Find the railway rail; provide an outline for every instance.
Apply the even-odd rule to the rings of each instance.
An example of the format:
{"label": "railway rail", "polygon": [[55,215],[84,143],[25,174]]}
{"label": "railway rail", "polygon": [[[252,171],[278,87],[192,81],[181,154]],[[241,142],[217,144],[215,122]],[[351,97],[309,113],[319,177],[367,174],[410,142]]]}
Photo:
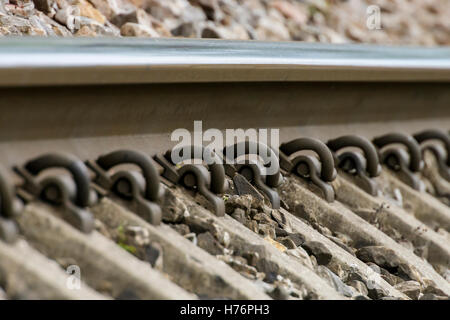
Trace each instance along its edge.
{"label": "railway rail", "polygon": [[[359,45],[341,46],[307,44],[196,40],[54,39],[12,39],[3,41],[0,50],[0,163],[3,167],[0,177],[0,289],[4,298],[133,299],[447,299],[450,295],[450,189],[449,185],[450,115],[450,49],[396,48]],[[279,128],[281,147],[272,151],[271,162],[278,170],[266,175],[262,164],[224,165],[220,162],[207,166],[174,162],[169,152],[175,145],[169,134],[176,128],[193,129],[194,120],[202,120],[203,128]],[[220,160],[228,157],[233,145],[209,154]],[[83,283],[80,290],[70,290],[79,280]]]}

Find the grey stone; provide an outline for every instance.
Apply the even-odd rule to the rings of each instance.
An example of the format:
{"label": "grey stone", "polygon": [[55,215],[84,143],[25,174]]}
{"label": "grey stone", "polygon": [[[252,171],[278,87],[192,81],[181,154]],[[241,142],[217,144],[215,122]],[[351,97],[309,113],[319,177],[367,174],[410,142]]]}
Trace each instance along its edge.
{"label": "grey stone", "polygon": [[353,269],[354,270],[350,270],[347,275],[346,282],[355,281],[353,280],[360,281],[366,284],[365,278],[363,274],[361,274],[359,270]]}
{"label": "grey stone", "polygon": [[258,233],[263,236],[268,236],[273,239],[277,238],[276,237],[274,227],[270,226],[272,225],[265,224],[261,224],[257,227],[259,227],[259,229]]}
{"label": "grey stone", "polygon": [[262,228],[260,228],[257,222],[253,220],[247,220],[244,224],[247,228],[256,233],[258,233],[262,235],[269,235],[273,240],[274,236],[271,236],[270,230],[270,226],[268,225],[261,225]]}
{"label": "grey stone", "polygon": [[210,38],[217,39],[221,38],[221,37],[216,27],[208,26],[204,28],[203,29],[201,33],[201,38]]}
{"label": "grey stone", "polygon": [[[432,265],[435,270],[446,280],[449,282],[450,282],[450,265],[445,265],[434,263]],[[447,233],[444,235],[447,236]],[[449,200],[450,202],[450,197]]]}
{"label": "grey stone", "polygon": [[[310,255],[310,260],[312,264],[314,269],[316,269],[318,267],[318,263],[316,257],[314,255]],[[298,247],[298,248],[302,248],[304,250],[302,247]],[[306,250],[305,251],[306,253]]]}
{"label": "grey stone", "polygon": [[280,199],[280,204],[281,208],[282,208],[289,211],[290,209],[290,208],[286,202],[282,199]]}
{"label": "grey stone", "polygon": [[[76,15],[79,13],[78,8],[74,6],[68,6],[66,7],[61,9],[57,11],[54,17],[55,20],[60,23],[64,25],[72,32],[74,32],[76,28],[78,23],[77,22],[80,17]],[[74,18],[76,17],[77,19]]]}
{"label": "grey stone", "polygon": [[449,300],[449,298],[445,296],[441,296],[431,293],[425,293],[427,294],[423,294],[419,299],[420,300]]}
{"label": "grey stone", "polygon": [[410,250],[414,251],[414,246],[411,241],[403,240],[399,240],[398,243],[404,247]]}
{"label": "grey stone", "polygon": [[361,295],[366,296],[368,295],[368,290],[364,283],[361,281],[356,280],[352,280],[347,283],[350,287],[351,286],[357,290]]}
{"label": "grey stone", "polygon": [[241,223],[244,224],[249,220],[247,217],[246,213],[243,209],[239,208],[235,208],[232,214],[231,215],[232,217]]}
{"label": "grey stone", "polygon": [[285,237],[289,235],[289,233],[283,229],[279,227],[275,227],[275,232],[277,237]]}
{"label": "grey stone", "polygon": [[250,213],[249,214],[252,219],[257,221],[260,222],[263,220],[263,214],[259,214],[258,211],[259,210],[254,209],[250,209]]}
{"label": "grey stone", "polygon": [[391,285],[394,286],[404,281],[406,281],[405,280],[391,273],[385,269],[384,268],[380,268],[381,273],[381,277],[387,282]]}
{"label": "grey stone", "polygon": [[328,281],[330,285],[334,287],[338,292],[347,297],[352,297],[353,294],[352,291],[339,277],[326,267],[322,265],[319,265],[317,269],[317,273],[324,279]]}
{"label": "grey stone", "polygon": [[342,248],[352,255],[355,256],[356,256],[352,249],[348,246],[340,239],[336,237],[332,236],[327,236],[328,240],[329,239]]}
{"label": "grey stone", "polygon": [[268,294],[274,299],[277,300],[288,300],[290,295],[288,291],[284,288],[280,286],[276,286],[273,291]]}
{"label": "grey stone", "polygon": [[381,274],[381,268],[376,264],[372,262],[368,262],[367,265],[374,271],[379,274]]}
{"label": "grey stone", "polygon": [[262,290],[266,293],[269,294],[274,290],[274,285],[268,283],[261,280],[255,280],[254,283],[256,285]]}
{"label": "grey stone", "polygon": [[305,238],[302,234],[298,233],[290,233],[288,236],[288,238],[292,240],[295,244],[296,246],[300,246],[305,242]]}
{"label": "grey stone", "polygon": [[400,264],[397,257],[395,253],[392,249],[387,248],[383,246],[368,246],[358,249],[356,252],[356,256],[364,262],[372,262],[381,267],[388,268],[397,268]]}
{"label": "grey stone", "polygon": [[388,296],[387,292],[377,284],[375,283],[371,283],[371,285],[368,285],[367,288],[369,292],[368,296],[372,299],[376,300],[381,299],[384,297]]}
{"label": "grey stone", "polygon": [[424,294],[431,293],[440,296],[446,296],[446,294],[441,290],[431,285],[428,285],[423,291]]}
{"label": "grey stone", "polygon": [[158,38],[160,37],[158,33],[152,28],[151,27],[135,23],[130,22],[126,22],[126,23],[122,25],[120,29],[120,33],[122,36],[143,37],[147,37]]}
{"label": "grey stone", "polygon": [[282,228],[288,232],[292,232],[288,219],[287,219],[285,213],[284,215],[283,209],[278,209],[280,210],[272,210],[271,212],[271,216]]}
{"label": "grey stone", "polygon": [[184,236],[185,235],[190,233],[190,230],[188,225],[184,224],[175,224],[171,225],[171,227],[180,234]]}
{"label": "grey stone", "polygon": [[252,196],[248,195],[241,196],[235,195],[233,195],[226,199],[225,204],[226,213],[229,214],[233,213],[236,208],[238,208],[242,209],[246,212],[249,212],[252,207],[252,203],[253,201]]}
{"label": "grey stone", "polygon": [[282,244],[288,249],[296,249],[297,247],[295,243],[288,237],[279,237],[275,239],[275,240]]}
{"label": "grey stone", "polygon": [[283,226],[287,225],[288,222],[284,214],[279,210],[272,210],[271,213],[272,218],[281,226],[283,227]]}
{"label": "grey stone", "polygon": [[268,216],[270,217],[272,213],[273,209],[267,206],[263,206],[262,209],[263,213]]}
{"label": "grey stone", "polygon": [[252,196],[256,199],[260,201],[264,201],[264,196],[254,187],[253,187],[247,179],[243,176],[239,174],[236,174],[233,178],[233,183],[236,190],[239,195],[245,195],[247,194]]}
{"label": "grey stone", "polygon": [[327,236],[332,236],[332,233],[330,229],[319,224],[320,223],[312,222],[311,225],[318,231],[323,235],[329,237]]}
{"label": "grey stone", "polygon": [[316,221],[315,213],[313,211],[309,210],[307,210],[303,204],[295,204],[294,210],[294,214],[299,217],[309,222],[313,222]]}
{"label": "grey stone", "polygon": [[413,265],[404,263],[400,263],[397,270],[396,275],[401,278],[407,281],[410,280],[414,280],[420,283],[425,283],[424,280],[420,274],[419,270]]}
{"label": "grey stone", "polygon": [[331,261],[332,257],[332,255],[328,248],[323,244],[319,242],[313,241],[307,241],[302,244],[302,246],[310,255],[314,255],[319,265],[326,265]]}
{"label": "grey stone", "polygon": [[416,300],[420,298],[419,297],[421,293],[421,284],[416,281],[405,281],[397,285],[395,285],[395,288],[406,295],[412,299]]}
{"label": "grey stone", "polygon": [[248,265],[246,259],[243,258],[238,256],[220,255],[215,256],[226,263],[236,271],[238,272],[245,277],[252,280],[256,280],[261,277],[262,279],[266,276],[263,274],[259,274],[256,268]]}
{"label": "grey stone", "polygon": [[150,243],[149,234],[148,230],[139,226],[127,226],[125,229],[125,233],[133,242],[134,243],[139,246],[143,246],[148,244]]}
{"label": "grey stone", "polygon": [[171,30],[171,34],[174,36],[186,37],[190,37],[195,35],[195,28],[193,23],[191,22],[183,22],[176,27]]}
{"label": "grey stone", "polygon": [[124,10],[120,12],[119,12],[110,19],[110,22],[116,26],[120,28],[121,27],[126,23],[130,22],[131,23],[141,24],[142,22],[143,21],[139,21],[139,15],[145,14],[145,11],[141,10],[139,11],[134,8],[128,8],[128,10]]}
{"label": "grey stone", "polygon": [[248,264],[255,267],[259,258],[259,254],[256,252],[247,252],[242,254],[242,257],[246,259]]}
{"label": "grey stone", "polygon": [[339,232],[335,232],[334,235],[335,237],[339,239],[346,245],[350,247],[353,247],[353,242],[351,238],[347,235]]}
{"label": "grey stone", "polygon": [[163,214],[162,219],[167,222],[180,222],[183,218],[188,212],[186,205],[181,201],[175,197],[175,195],[171,192],[165,192],[163,198],[161,208],[162,206],[162,212]]}
{"label": "grey stone", "polygon": [[[43,13],[37,10],[36,15],[36,16],[39,20],[40,24],[44,29],[45,30],[47,35],[50,36],[59,36],[70,37],[73,35],[72,34],[67,28],[53,20]],[[33,19],[30,18],[30,23],[33,23]]]}
{"label": "grey stone", "polygon": [[141,300],[141,299],[135,291],[131,289],[125,289],[115,298],[118,300]]}
{"label": "grey stone", "polygon": [[289,255],[301,260],[302,263],[307,266],[312,270],[316,269],[312,262],[310,257],[304,249],[300,247],[298,247],[295,249],[286,250],[286,253]]}
{"label": "grey stone", "polygon": [[55,0],[33,0],[34,2],[35,8],[45,13],[50,13],[52,8],[55,3]]}
{"label": "grey stone", "polygon": [[[137,9],[137,8],[128,1],[118,0],[113,1],[107,0],[89,0],[95,7],[97,9],[110,21],[112,21],[118,16],[129,14]],[[120,22],[120,18],[118,21]]]}
{"label": "grey stone", "polygon": [[195,244],[196,246],[198,243],[197,237],[195,233],[191,232],[192,233],[185,234],[184,237],[188,240]]}
{"label": "grey stone", "polygon": [[257,221],[264,224],[268,224],[272,226],[274,228],[279,226],[278,223],[271,218],[270,214],[268,215],[263,212],[259,212],[261,213],[256,213],[258,214],[254,217],[255,221],[257,217]]}
{"label": "grey stone", "polygon": [[143,248],[145,248],[145,260],[149,262],[152,266],[154,268],[158,270],[163,270],[163,250],[160,244],[156,243],[152,243],[149,245],[147,245]]}
{"label": "grey stone", "polygon": [[198,246],[200,247],[209,253],[213,255],[222,255],[224,252],[224,248],[213,236],[210,232],[206,232],[197,235],[198,242]]}
{"label": "grey stone", "polygon": [[258,259],[256,267],[260,272],[264,272],[266,276],[264,280],[269,283],[272,283],[276,281],[279,270],[279,267],[275,263],[268,259],[264,258],[259,258],[261,259]]}

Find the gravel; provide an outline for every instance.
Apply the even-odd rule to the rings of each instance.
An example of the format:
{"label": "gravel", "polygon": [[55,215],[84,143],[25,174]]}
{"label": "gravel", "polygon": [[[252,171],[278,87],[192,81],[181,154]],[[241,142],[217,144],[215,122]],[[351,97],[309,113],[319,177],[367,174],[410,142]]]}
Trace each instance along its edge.
{"label": "gravel", "polygon": [[78,36],[96,36],[170,37],[211,38],[245,40],[299,41],[337,43],[369,43],[438,46],[450,44],[450,2],[441,0],[52,0],[1,0],[0,15],[0,35],[61,36],[65,37]]}

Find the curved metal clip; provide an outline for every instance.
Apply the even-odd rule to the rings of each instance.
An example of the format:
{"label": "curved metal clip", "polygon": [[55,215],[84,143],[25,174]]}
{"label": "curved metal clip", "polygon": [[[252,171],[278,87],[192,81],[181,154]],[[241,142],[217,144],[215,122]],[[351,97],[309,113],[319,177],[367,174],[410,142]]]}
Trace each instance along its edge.
{"label": "curved metal clip", "polygon": [[[354,135],[348,135],[327,141],[327,145],[331,150],[335,152],[335,162],[339,168],[352,175],[355,177],[355,183],[362,189],[374,197],[378,194],[378,187],[376,183],[372,178],[377,176],[381,173],[381,168],[377,151],[375,147],[368,139]],[[338,151],[347,147],[356,147],[362,150],[363,154],[355,151],[351,151],[343,152],[338,154]]]}
{"label": "curved metal clip", "polygon": [[[431,151],[434,155],[437,161],[438,165],[438,169],[440,174],[445,180],[450,181],[450,136],[444,132],[436,129],[430,129],[418,133],[413,136],[418,142],[421,146],[422,154],[427,150]],[[445,151],[440,145],[432,144],[425,144],[425,142],[432,141],[440,141],[444,145]]]}
{"label": "curved metal clip", "polygon": [[[391,133],[373,139],[373,143],[380,149],[380,158],[381,162],[386,164],[389,168],[397,172],[400,179],[414,189],[419,191],[423,189],[423,184],[420,180],[414,173],[423,169],[423,162],[420,147],[416,140],[412,136],[401,133]],[[405,146],[407,150],[396,147],[389,147],[390,144],[400,144]]]}
{"label": "curved metal clip", "polygon": [[18,228],[13,218],[18,216],[21,212],[23,208],[23,204],[19,199],[15,197],[14,187],[7,178],[7,175],[2,167],[0,167],[0,239],[8,243],[13,243],[17,240],[18,236]]}
{"label": "curved metal clip", "polygon": [[[115,194],[123,199],[130,200],[131,204],[130,206],[133,211],[141,217],[153,225],[159,225],[162,218],[162,214],[160,206],[155,202],[159,200],[163,191],[160,187],[160,181],[158,172],[153,163],[151,157],[142,152],[130,150],[119,150],[101,156],[95,161],[90,160],[85,163],[95,172],[94,182],[103,188]],[[107,172],[114,167],[122,164],[134,164],[140,168],[141,173],[129,170],[122,170],[112,173]]]}
{"label": "curved metal clip", "polygon": [[[280,162],[283,169],[287,171],[292,172],[305,179],[309,180],[321,190],[326,201],[333,202],[335,198],[335,193],[333,187],[328,183],[333,181],[337,177],[337,172],[334,166],[334,159],[331,151],[324,143],[319,140],[311,138],[299,138],[283,144],[280,147]],[[315,152],[319,158],[313,156],[305,155],[292,156],[293,154],[305,150],[310,150]]]}
{"label": "curved metal clip", "polygon": [[[191,145],[168,150],[164,155],[160,154],[154,155],[154,160],[160,164],[165,169],[161,175],[173,183],[182,185],[189,189],[196,190],[208,200],[213,206],[215,215],[220,216],[225,216],[225,206],[222,198],[216,195],[223,193],[227,188],[227,184],[225,178],[225,170],[220,159],[216,153],[202,146]],[[208,169],[201,164],[188,164],[180,165],[187,160],[199,160],[207,163]]]}
{"label": "curved metal clip", "polygon": [[[95,193],[90,188],[90,179],[88,169],[82,161],[72,155],[57,153],[51,153],[36,158],[29,161],[22,167],[14,167],[15,171],[24,179],[25,183],[22,188],[30,193],[34,196],[56,206],[61,206],[64,219],[83,232],[88,233],[94,229],[94,217],[85,208],[95,203],[97,198]],[[71,177],[64,175],[53,175],[42,177],[38,177],[42,171],[52,168],[60,168],[65,169],[71,173]]]}
{"label": "curved metal clip", "polygon": [[[272,205],[273,209],[280,209],[280,198],[278,193],[275,189],[279,184],[282,178],[280,172],[278,158],[274,150],[261,142],[245,141],[224,147],[223,151],[223,155],[226,162],[227,173],[231,178],[237,173],[241,174],[251,183],[263,192],[268,198]],[[234,165],[233,164],[237,158],[247,155],[254,155],[260,157],[263,161],[265,165],[261,164],[261,162],[256,160],[252,161],[245,160],[241,163]],[[272,173],[267,174],[268,168]]]}

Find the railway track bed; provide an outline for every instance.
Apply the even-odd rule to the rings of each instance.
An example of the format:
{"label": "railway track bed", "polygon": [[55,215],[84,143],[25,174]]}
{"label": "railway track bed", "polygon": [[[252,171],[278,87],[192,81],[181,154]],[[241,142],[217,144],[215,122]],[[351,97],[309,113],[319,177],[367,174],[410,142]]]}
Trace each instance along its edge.
{"label": "railway track bed", "polygon": [[[1,152],[0,298],[11,299],[377,299],[448,299],[450,295],[450,210],[448,204],[448,163],[450,110],[448,49],[401,49],[364,46],[320,46],[316,45],[176,40],[133,41],[100,39],[96,44],[86,41],[10,40],[0,49],[1,99],[0,140]],[[279,129],[281,146],[270,151],[276,173],[268,174],[260,163],[246,162],[239,164],[191,164],[188,156],[175,163],[169,152],[176,144],[169,134],[178,127],[191,131],[195,120],[202,120],[203,129],[254,128]],[[228,148],[210,153],[221,159],[228,158]],[[33,55],[43,59],[26,60]],[[383,48],[386,58],[378,57]]]}

